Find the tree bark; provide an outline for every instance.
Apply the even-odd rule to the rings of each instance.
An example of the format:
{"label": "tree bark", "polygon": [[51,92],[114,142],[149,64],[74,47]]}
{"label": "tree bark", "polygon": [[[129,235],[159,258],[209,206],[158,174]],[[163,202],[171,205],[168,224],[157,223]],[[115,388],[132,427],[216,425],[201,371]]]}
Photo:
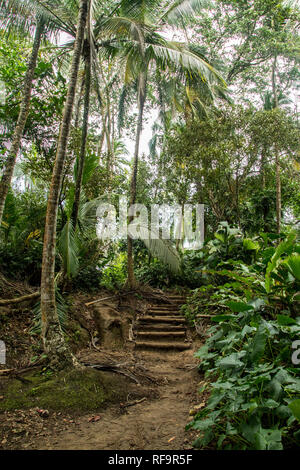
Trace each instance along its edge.
{"label": "tree bark", "polygon": [[42,329],[42,337],[45,351],[54,367],[59,368],[70,366],[78,365],[76,360],[69,350],[65,342],[59,321],[57,313],[55,297],[55,258],[57,218],[58,204],[69,134],[75,97],[78,73],[86,24],[89,0],[81,0],[80,4],[76,37],[70,74],[70,78],[57,147],[56,158],[52,178],[47,208],[43,252],[41,284],[41,307]]}
{"label": "tree bark", "polygon": [[[278,149],[276,144],[275,146],[275,151],[276,173],[276,217],[277,233],[279,234],[281,230],[281,216],[282,207],[281,184],[281,179],[280,162]],[[276,78],[277,54],[275,54],[272,70],[272,84],[274,100],[274,107],[276,110],[279,106],[279,102],[277,89]]]}
{"label": "tree bark", "polygon": [[76,177],[75,193],[74,202],[72,212],[72,216],[74,231],[77,225],[78,215],[80,200],[82,181],[83,172],[85,160],[87,140],[89,120],[90,99],[91,81],[91,51],[89,43],[87,43],[85,53],[85,86],[84,105],[83,120],[80,152],[78,162],[77,179]]}
{"label": "tree bark", "polygon": [[24,82],[24,91],[18,118],[14,132],[11,145],[6,162],[0,186],[0,225],[1,227],[5,203],[7,195],[11,182],[17,157],[19,150],[30,106],[30,102],[32,89],[32,84],[34,77],[40,45],[44,29],[44,24],[42,20],[38,20],[31,54],[28,64]]}
{"label": "tree bark", "polygon": [[279,153],[276,145],[275,147],[276,168],[276,205],[277,233],[280,234],[281,230],[281,217],[282,207],[281,188],[281,173],[280,164]]}
{"label": "tree bark", "polygon": [[[139,111],[137,127],[136,135],[135,148],[134,158],[132,172],[130,190],[130,206],[136,203],[136,195],[137,175],[138,167],[139,151],[140,139],[142,131],[143,118],[143,114],[146,97],[146,75],[142,72],[139,78],[138,105]],[[128,280],[128,284],[130,288],[135,287],[136,283],[134,272],[133,249],[133,242],[132,238],[128,234],[127,239],[127,258]],[[132,222],[133,218],[132,216],[128,218],[129,225]]]}

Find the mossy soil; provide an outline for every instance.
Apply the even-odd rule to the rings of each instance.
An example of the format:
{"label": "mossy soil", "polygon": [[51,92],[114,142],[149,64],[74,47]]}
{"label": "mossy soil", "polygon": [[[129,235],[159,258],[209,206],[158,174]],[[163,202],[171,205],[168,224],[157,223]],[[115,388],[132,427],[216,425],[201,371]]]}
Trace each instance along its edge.
{"label": "mossy soil", "polygon": [[0,401],[0,412],[18,409],[27,409],[35,407],[56,411],[94,411],[103,408],[108,404],[123,401],[128,392],[128,382],[122,377],[116,374],[106,372],[102,372],[87,368],[83,370],[74,370],[57,374],[50,373],[46,371],[35,371],[22,376],[22,380],[18,379],[10,379],[5,382],[0,383],[0,394],[3,398]]}

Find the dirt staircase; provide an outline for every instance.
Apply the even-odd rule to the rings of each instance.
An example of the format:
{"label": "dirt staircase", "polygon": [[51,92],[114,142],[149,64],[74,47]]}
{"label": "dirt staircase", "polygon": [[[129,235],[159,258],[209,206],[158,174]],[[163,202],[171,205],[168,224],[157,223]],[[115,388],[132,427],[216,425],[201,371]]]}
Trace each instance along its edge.
{"label": "dirt staircase", "polygon": [[179,311],[181,305],[185,302],[185,297],[178,295],[168,295],[169,302],[161,303],[158,305],[152,305],[148,310],[145,315],[138,317],[134,330],[135,345],[135,349],[148,350],[157,350],[182,351],[191,348],[191,343],[188,338],[188,332],[185,318]]}

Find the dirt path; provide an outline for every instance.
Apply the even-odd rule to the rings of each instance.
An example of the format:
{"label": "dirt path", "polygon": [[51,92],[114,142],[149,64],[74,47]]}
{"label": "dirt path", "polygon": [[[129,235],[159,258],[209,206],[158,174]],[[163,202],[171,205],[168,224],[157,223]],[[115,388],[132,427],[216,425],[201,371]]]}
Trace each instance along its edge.
{"label": "dirt path", "polygon": [[[193,350],[181,352],[135,352],[136,358],[147,366],[147,370],[159,381],[159,385],[154,384],[148,387],[146,401],[124,409],[119,406],[115,406],[101,412],[97,416],[98,421],[91,423],[91,414],[76,418],[73,427],[37,440],[30,448],[38,449],[95,450],[170,450],[190,449],[193,437],[190,433],[185,431],[185,426],[189,418],[189,410],[197,401],[197,383],[201,380],[196,368],[197,362],[193,356]],[[129,395],[128,402],[132,401]],[[136,384],[137,388],[142,387]]]}

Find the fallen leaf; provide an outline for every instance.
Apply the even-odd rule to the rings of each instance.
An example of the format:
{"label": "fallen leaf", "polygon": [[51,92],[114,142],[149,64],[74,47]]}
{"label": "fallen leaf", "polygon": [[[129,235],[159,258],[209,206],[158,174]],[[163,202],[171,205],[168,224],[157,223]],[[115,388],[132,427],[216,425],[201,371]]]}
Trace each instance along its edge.
{"label": "fallen leaf", "polygon": [[89,422],[96,422],[100,420],[101,418],[101,416],[93,416],[89,418],[88,421]]}
{"label": "fallen leaf", "polygon": [[168,440],[168,443],[172,442],[176,437],[176,436],[173,437]]}
{"label": "fallen leaf", "polygon": [[49,416],[49,412],[48,410],[38,409],[37,411],[39,415],[43,418],[48,418]]}

